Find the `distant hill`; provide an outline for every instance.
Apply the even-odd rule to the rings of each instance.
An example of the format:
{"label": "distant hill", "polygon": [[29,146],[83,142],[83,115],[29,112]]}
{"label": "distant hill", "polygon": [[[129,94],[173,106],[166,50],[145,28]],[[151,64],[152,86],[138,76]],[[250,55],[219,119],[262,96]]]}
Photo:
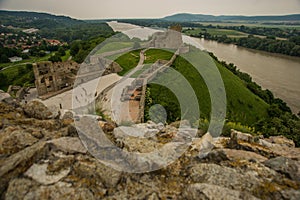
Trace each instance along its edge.
{"label": "distant hill", "polygon": [[287,15],[279,16],[239,16],[223,15],[219,16],[209,15],[197,14],[179,13],[181,14],[177,14],[169,16],[163,18],[163,20],[170,21],[182,22],[199,21],[300,21],[300,14]]}
{"label": "distant hill", "polygon": [[[12,11],[0,10],[0,25],[17,27],[22,29],[29,28],[35,28],[39,29],[39,33],[42,37],[61,40],[67,42],[71,42],[75,40],[86,40],[92,37],[102,36],[103,37],[108,37],[113,34],[113,30],[106,23],[102,22],[88,22],[81,20],[74,19],[67,16],[60,16],[44,13],[33,12],[21,11]],[[11,28],[7,31],[13,31]]]}
{"label": "distant hill", "polygon": [[69,18],[71,17],[63,16],[58,16],[50,14],[44,13],[33,12],[21,11],[12,11],[0,10],[0,24],[8,26],[10,25],[12,26],[26,28],[31,28],[31,27],[40,29],[45,27],[50,28],[55,28],[64,26],[68,26],[72,25],[85,23],[86,22],[80,20]]}

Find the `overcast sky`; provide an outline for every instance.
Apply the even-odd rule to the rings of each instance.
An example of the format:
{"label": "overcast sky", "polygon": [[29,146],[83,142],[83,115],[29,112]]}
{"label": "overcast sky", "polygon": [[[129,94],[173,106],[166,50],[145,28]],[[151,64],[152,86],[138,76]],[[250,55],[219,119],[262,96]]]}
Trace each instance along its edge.
{"label": "overcast sky", "polygon": [[68,15],[75,18],[84,19],[118,18],[158,18],[170,15],[176,13],[186,12],[188,13],[207,14],[220,15],[224,14],[239,15],[279,15],[300,13],[300,0],[0,0],[0,8],[7,10],[22,10],[46,12],[56,14]]}

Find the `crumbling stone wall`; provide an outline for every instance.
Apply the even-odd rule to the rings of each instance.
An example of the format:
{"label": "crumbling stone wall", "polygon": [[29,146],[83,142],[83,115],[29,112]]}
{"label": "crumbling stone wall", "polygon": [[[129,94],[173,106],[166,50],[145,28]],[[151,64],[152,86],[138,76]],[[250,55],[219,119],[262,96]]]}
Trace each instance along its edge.
{"label": "crumbling stone wall", "polygon": [[35,77],[35,83],[38,93],[39,96],[42,96],[52,92],[56,92],[65,88],[71,87],[74,83],[79,66],[77,63],[72,61],[62,62],[53,63],[48,61],[44,61],[46,62],[41,62],[33,64],[33,69]]}
{"label": "crumbling stone wall", "polygon": [[177,26],[172,26],[165,32],[158,32],[153,35],[153,38],[150,43],[150,46],[155,48],[159,48],[178,49],[183,44],[182,35],[181,33],[182,29],[180,25],[175,25]]}

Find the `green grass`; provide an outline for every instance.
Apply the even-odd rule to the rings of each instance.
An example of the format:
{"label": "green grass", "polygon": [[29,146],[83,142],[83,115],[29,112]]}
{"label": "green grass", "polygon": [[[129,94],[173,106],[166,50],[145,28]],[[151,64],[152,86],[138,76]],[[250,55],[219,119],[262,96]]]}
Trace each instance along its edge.
{"label": "green grass", "polygon": [[[249,35],[238,31],[225,29],[217,29],[211,28],[207,28],[204,30],[206,30],[208,34],[220,36],[226,35],[232,37],[246,37]],[[195,30],[187,30],[186,33],[188,35],[196,35],[206,32],[203,30],[205,29],[198,28],[193,29]]]}
{"label": "green grass", "polygon": [[125,75],[128,72],[132,69],[136,67],[138,63],[140,58],[139,53],[140,55],[140,50],[134,50],[136,51],[129,52],[119,57],[115,60],[123,69],[122,71],[118,73],[121,76]]}
{"label": "green grass", "polygon": [[2,63],[0,64],[0,68],[8,67],[8,68],[1,71],[0,72],[2,74],[6,76],[7,78],[6,83],[1,83],[0,85],[0,89],[6,91],[9,85],[21,85],[19,86],[26,85],[32,85],[34,81],[33,71],[27,71],[29,70],[22,71],[26,73],[18,73],[26,68],[26,64],[31,64],[36,62],[47,61],[51,54],[49,54],[43,57],[32,57],[28,59],[13,63]]}
{"label": "green grass", "polygon": [[0,72],[7,76],[9,80],[11,80],[18,74],[18,70],[25,67],[26,65],[27,64],[24,64],[16,66],[9,68],[8,68]]}
{"label": "green grass", "polygon": [[295,29],[299,30],[300,29],[300,25],[290,25],[272,24],[254,23],[250,23],[246,21],[241,21],[239,22],[235,22],[231,23],[227,22],[199,22],[199,24],[207,25],[220,26],[243,26],[241,25],[252,27],[258,27],[275,28],[282,28]]}
{"label": "green grass", "polygon": [[0,69],[7,67],[14,66],[18,66],[22,64],[31,63],[31,64],[35,62],[43,61],[47,61],[51,55],[52,54],[49,54],[43,57],[31,57],[28,59],[23,60],[18,62],[12,63],[0,63]]}
{"label": "green grass", "polygon": [[[219,63],[215,62],[216,65],[222,77],[225,87],[227,98],[227,119],[236,122],[241,122],[242,124],[251,126],[260,119],[267,117],[267,108],[270,106],[246,88],[244,82]],[[210,119],[211,105],[210,94],[203,78],[198,72],[199,71],[204,74],[210,72],[211,68],[207,67],[212,63],[214,63],[207,54],[203,52],[199,53],[190,52],[187,56],[199,61],[198,70],[195,69],[188,61],[181,57],[178,57],[175,61],[172,67],[182,74],[189,83],[197,97],[201,114],[200,117]],[[150,84],[150,96],[152,103],[146,106],[146,112],[153,104],[161,104],[167,110],[170,121],[174,121],[180,119],[180,110],[178,101],[172,92],[168,88],[176,88],[184,93],[186,89],[180,79],[180,78],[174,76],[174,74],[166,72],[156,80],[170,85],[167,87],[155,84]],[[139,61],[139,56],[140,49],[120,56],[116,61],[125,69],[118,75],[123,75],[135,67]],[[173,53],[163,50],[151,49],[146,52],[146,59],[145,63],[154,63],[159,59],[168,60],[172,57]],[[132,75],[132,77],[136,77],[142,73],[149,65],[146,66]],[[190,99],[187,94],[186,101]]]}
{"label": "green grass", "polygon": [[2,83],[1,82],[0,89],[5,91],[7,90],[9,85],[17,85],[24,86],[24,85],[28,86],[32,86],[34,81],[34,77],[33,72],[34,71],[26,69],[26,64],[22,64],[14,67],[8,68],[0,72],[2,74],[6,76],[6,83]]}
{"label": "green grass", "polygon": [[[270,106],[257,96],[247,89],[243,81],[236,76],[219,63],[216,63],[222,77],[225,87],[227,98],[227,114],[226,118],[231,121],[240,122],[246,125],[252,125],[260,119],[267,117],[267,108]],[[202,76],[197,72],[199,71],[204,74],[210,70],[211,70],[207,62],[208,57],[206,53],[196,54],[191,53],[189,56],[199,59],[200,65],[196,66],[198,70],[197,70],[188,62],[182,57],[178,57],[173,64],[173,68],[175,69],[186,78],[196,94],[201,114],[200,118],[210,118],[211,107],[210,94]],[[171,91],[165,87],[155,84],[150,84],[150,98],[151,104],[146,106],[146,113],[151,105],[160,104],[167,110],[169,121],[174,121],[180,119],[180,111],[178,101]],[[165,83],[170,87],[175,87],[179,91],[185,93],[186,88],[182,86],[182,81],[171,73],[166,72],[161,76],[157,78],[157,80]],[[187,96],[187,101],[191,97]],[[192,108],[190,111],[193,112]]]}
{"label": "green grass", "polygon": [[173,54],[174,53],[165,50],[157,49],[150,49],[145,52],[145,54],[146,58],[144,63],[147,64],[152,64],[156,62],[156,61],[160,59],[163,60],[170,60],[172,58]]}
{"label": "green grass", "polygon": [[[135,50],[122,55],[117,55],[109,56],[108,58],[112,59],[118,56],[118,58],[114,60],[124,69],[122,71],[118,73],[121,76],[125,75],[125,74],[131,70],[136,67],[139,61],[140,57],[139,55],[141,50]],[[145,54],[146,60],[145,58],[144,64],[151,64],[155,63],[158,59],[166,60],[170,60],[173,56],[173,52],[166,51],[164,50],[154,49],[150,49],[145,52]],[[144,69],[142,69],[133,74],[133,77],[137,77],[140,73],[141,74]]]}
{"label": "green grass", "polygon": [[64,62],[68,60],[71,55],[70,54],[70,50],[68,50],[64,53],[66,53],[66,55],[61,57],[62,61]]}

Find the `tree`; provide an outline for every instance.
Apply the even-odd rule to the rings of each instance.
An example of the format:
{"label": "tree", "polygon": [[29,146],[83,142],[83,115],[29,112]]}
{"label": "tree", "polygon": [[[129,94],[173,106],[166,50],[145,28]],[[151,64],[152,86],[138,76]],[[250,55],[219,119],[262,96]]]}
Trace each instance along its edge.
{"label": "tree", "polygon": [[63,47],[59,47],[58,52],[61,56],[65,56],[66,55],[65,50]]}
{"label": "tree", "polygon": [[23,67],[19,67],[18,70],[18,75],[21,76],[25,74],[26,72],[25,68]]}
{"label": "tree", "polygon": [[2,54],[0,58],[0,63],[6,63],[10,62],[10,61],[7,56],[8,55]]}
{"label": "tree", "polygon": [[76,41],[71,44],[70,53],[73,57],[78,53],[81,47],[80,48],[81,44],[80,46],[80,41]]}
{"label": "tree", "polygon": [[2,88],[7,85],[8,82],[7,77],[6,75],[0,72],[0,81],[1,79],[0,84],[0,88]]}
{"label": "tree", "polygon": [[291,50],[290,55],[295,56],[300,56],[300,46],[297,45]]}
{"label": "tree", "polygon": [[60,56],[56,54],[54,55],[52,55],[48,60],[52,62],[61,62],[62,60]]}
{"label": "tree", "polygon": [[26,70],[28,71],[32,70],[33,66],[32,64],[26,64]]}
{"label": "tree", "polygon": [[82,63],[85,59],[87,56],[89,52],[90,51],[88,51],[81,49],[80,50],[77,54],[76,54],[74,58],[73,58],[75,62],[80,63]]}

